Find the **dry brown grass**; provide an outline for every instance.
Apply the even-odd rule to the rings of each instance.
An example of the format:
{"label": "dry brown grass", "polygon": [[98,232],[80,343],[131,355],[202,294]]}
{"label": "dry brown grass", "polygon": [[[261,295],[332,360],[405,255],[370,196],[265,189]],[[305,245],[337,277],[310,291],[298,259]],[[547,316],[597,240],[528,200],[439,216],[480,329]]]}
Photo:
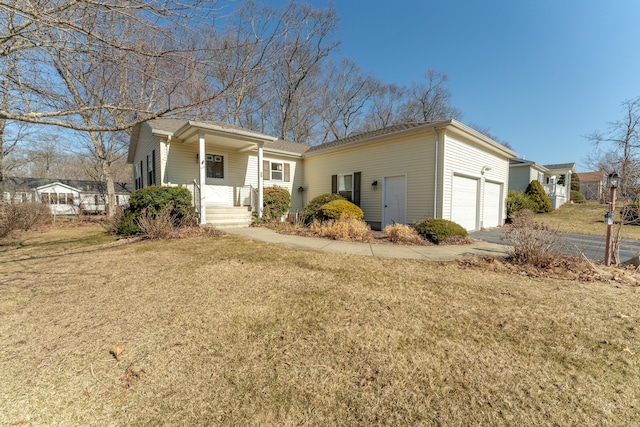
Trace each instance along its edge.
{"label": "dry brown grass", "polygon": [[329,220],[321,222],[314,220],[308,229],[319,237],[345,241],[369,242],[372,238],[371,230],[367,223],[360,219],[351,217],[346,217],[335,220]]}
{"label": "dry brown grass", "polygon": [[393,225],[388,225],[383,229],[383,233],[388,237],[389,241],[393,243],[404,244],[413,244],[422,245],[426,243],[426,241],[420,237],[416,230],[412,227],[404,224],[391,224]]}
{"label": "dry brown grass", "polygon": [[[560,425],[628,425],[639,423],[640,288],[623,283],[586,283],[521,275],[499,262],[436,263],[301,251],[246,240],[233,236],[117,244],[95,227],[31,233],[18,244],[0,247],[0,424],[47,425]],[[113,346],[122,347],[117,359],[112,354]]]}

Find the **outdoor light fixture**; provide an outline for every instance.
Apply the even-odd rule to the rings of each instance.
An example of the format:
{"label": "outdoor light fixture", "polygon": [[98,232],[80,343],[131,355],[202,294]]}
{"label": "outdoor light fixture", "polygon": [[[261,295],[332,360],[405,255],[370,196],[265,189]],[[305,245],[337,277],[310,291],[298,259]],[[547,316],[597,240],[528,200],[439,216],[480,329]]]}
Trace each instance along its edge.
{"label": "outdoor light fixture", "polygon": [[378,181],[376,180],[374,180],[371,185],[375,187],[378,185]]}
{"label": "outdoor light fixture", "polygon": [[482,166],[481,170],[481,174],[483,174],[483,176],[486,171],[491,171],[491,167],[487,166]]}
{"label": "outdoor light fixture", "polygon": [[618,188],[620,179],[617,173],[611,173],[607,176],[606,183],[606,187],[609,188]]}
{"label": "outdoor light fixture", "polygon": [[304,187],[302,186],[301,185],[298,189],[298,190],[301,194],[304,190]]}

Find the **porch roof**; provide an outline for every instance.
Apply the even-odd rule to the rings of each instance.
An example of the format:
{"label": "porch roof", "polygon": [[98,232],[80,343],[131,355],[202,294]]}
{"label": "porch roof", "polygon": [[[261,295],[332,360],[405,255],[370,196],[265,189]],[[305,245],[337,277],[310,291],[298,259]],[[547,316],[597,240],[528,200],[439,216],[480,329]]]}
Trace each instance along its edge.
{"label": "porch roof", "polygon": [[200,135],[204,135],[205,143],[210,143],[227,148],[239,151],[245,151],[257,148],[258,146],[274,142],[277,138],[260,133],[251,131],[222,123],[214,122],[207,122],[187,121],[185,124],[173,133],[173,137],[187,143],[197,143]]}

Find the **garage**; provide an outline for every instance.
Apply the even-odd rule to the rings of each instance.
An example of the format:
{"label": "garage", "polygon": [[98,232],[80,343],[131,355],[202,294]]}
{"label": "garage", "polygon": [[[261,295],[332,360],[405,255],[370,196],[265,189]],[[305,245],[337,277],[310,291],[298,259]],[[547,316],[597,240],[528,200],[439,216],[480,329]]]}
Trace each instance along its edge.
{"label": "garage", "polygon": [[476,230],[478,221],[478,179],[470,178],[458,175],[454,175],[452,185],[452,193],[451,220],[457,223],[468,230]]}
{"label": "garage", "polygon": [[482,227],[487,228],[500,226],[501,222],[502,202],[501,204],[502,184],[490,182],[485,182],[484,189],[483,214]]}

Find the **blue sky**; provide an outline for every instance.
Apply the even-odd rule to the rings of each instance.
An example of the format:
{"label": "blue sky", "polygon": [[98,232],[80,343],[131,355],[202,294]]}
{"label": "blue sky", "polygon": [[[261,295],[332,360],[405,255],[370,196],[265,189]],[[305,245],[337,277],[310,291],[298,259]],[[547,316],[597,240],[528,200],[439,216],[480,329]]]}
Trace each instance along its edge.
{"label": "blue sky", "polygon": [[[444,72],[449,76],[448,88],[453,93],[452,104],[463,112],[462,122],[480,125],[502,140],[508,141],[518,154],[542,164],[576,162],[578,171],[589,171],[583,158],[595,149],[584,136],[596,130],[606,130],[608,123],[622,117],[621,101],[640,96],[640,0],[442,0],[438,1],[424,0],[335,0],[334,6],[340,17],[341,54],[358,62],[362,68],[386,82],[407,85],[431,68]],[[314,7],[325,7],[328,1],[312,0]],[[284,2],[272,0],[265,2],[276,5]]]}

